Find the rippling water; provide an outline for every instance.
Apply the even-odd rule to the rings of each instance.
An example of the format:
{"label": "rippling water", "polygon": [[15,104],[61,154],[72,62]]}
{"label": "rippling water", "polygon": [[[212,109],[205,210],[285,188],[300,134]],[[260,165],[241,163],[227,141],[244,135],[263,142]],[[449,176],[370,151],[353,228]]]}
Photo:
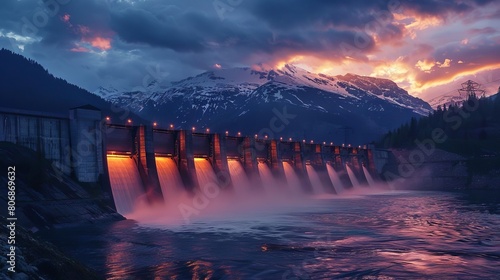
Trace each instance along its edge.
{"label": "rippling water", "polygon": [[415,279],[430,278],[453,279],[496,279],[500,273],[500,217],[498,193],[491,193],[485,196],[473,196],[463,193],[417,192],[398,192],[385,194],[328,199],[317,199],[308,206],[280,212],[263,213],[218,221],[214,219],[181,226],[149,226],[128,220],[109,225],[73,228],[48,232],[41,234],[72,255],[95,269],[110,279],[384,279]]}

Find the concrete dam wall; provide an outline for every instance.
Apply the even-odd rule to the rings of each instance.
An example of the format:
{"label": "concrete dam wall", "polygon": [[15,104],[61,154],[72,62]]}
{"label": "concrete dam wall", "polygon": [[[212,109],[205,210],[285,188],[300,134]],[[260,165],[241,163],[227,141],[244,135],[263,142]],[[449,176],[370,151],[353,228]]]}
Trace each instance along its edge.
{"label": "concrete dam wall", "polygon": [[344,189],[374,183],[371,175],[377,175],[372,150],[362,147],[339,146],[333,144],[271,139],[236,135],[212,133],[200,133],[193,130],[180,130],[133,124],[130,120],[122,124],[114,123],[97,109],[89,105],[71,109],[68,116],[50,116],[35,112],[0,110],[0,141],[12,142],[36,151],[52,163],[53,168],[65,176],[70,176],[79,182],[100,184],[103,192],[113,197],[114,207],[121,215],[132,211],[134,203],[166,203],[175,197],[175,192],[180,190],[193,194],[205,188],[215,186],[224,191],[238,193],[254,191],[306,193],[314,195],[334,194]]}

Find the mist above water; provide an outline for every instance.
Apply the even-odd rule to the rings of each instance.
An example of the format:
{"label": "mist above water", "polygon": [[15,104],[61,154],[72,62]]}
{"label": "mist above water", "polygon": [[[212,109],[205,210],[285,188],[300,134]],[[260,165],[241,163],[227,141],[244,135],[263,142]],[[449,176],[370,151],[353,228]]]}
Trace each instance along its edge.
{"label": "mist above water", "polygon": [[[184,187],[175,161],[170,158],[157,157],[156,161],[160,183],[162,190],[164,203],[150,204],[140,189],[140,179],[133,160],[127,157],[107,157],[115,202],[119,213],[144,225],[155,226],[168,226],[183,225],[201,222],[230,219],[238,219],[266,217],[271,214],[298,211],[303,211],[317,203],[318,199],[340,199],[348,197],[385,192],[389,189],[382,184],[375,183],[371,177],[365,179],[370,183],[370,188],[360,186],[355,173],[347,166],[347,173],[354,187],[348,189],[344,187],[336,171],[331,166],[327,165],[328,174],[337,192],[336,195],[328,194],[313,166],[306,165],[307,175],[312,187],[312,192],[306,192],[293,168],[289,163],[283,162],[285,177],[281,180],[276,178],[266,162],[259,162],[258,168],[261,184],[251,183],[240,161],[236,160],[229,160],[228,164],[233,188],[226,188],[218,186],[218,180],[209,160],[200,158],[195,160],[196,175],[201,188],[189,193]],[[363,170],[366,177],[368,170]]]}

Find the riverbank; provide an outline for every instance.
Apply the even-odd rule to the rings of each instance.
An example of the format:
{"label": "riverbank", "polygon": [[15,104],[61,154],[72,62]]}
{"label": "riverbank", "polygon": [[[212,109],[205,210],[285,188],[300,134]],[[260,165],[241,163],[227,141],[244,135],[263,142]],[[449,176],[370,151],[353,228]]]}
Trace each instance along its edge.
{"label": "riverbank", "polygon": [[[45,279],[58,280],[76,279],[87,280],[92,280],[105,279],[91,269],[79,262],[63,253],[51,243],[43,241],[38,238],[31,232],[20,226],[16,226],[15,231],[15,257],[12,263],[9,263],[6,254],[0,255],[0,279],[29,280],[47,280]],[[10,248],[11,244],[7,244],[7,230],[4,230],[0,236],[0,248]],[[0,219],[5,222],[5,217],[1,216]],[[10,268],[16,272],[9,271]]]}

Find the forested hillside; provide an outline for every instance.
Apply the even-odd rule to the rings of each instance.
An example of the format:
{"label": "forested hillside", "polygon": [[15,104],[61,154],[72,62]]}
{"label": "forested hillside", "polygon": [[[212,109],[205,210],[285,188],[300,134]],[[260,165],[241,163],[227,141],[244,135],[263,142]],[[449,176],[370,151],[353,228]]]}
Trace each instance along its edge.
{"label": "forested hillside", "polygon": [[468,158],[475,164],[470,167],[480,169],[487,165],[491,165],[491,168],[500,168],[500,100],[498,92],[497,94],[488,98],[479,98],[475,96],[469,96],[468,100],[460,104],[447,107],[440,107],[428,116],[418,119],[413,118],[411,121],[392,131],[386,134],[377,145],[382,148],[402,148],[409,149],[418,148],[419,144],[424,143],[431,145],[444,150],[462,155]]}

